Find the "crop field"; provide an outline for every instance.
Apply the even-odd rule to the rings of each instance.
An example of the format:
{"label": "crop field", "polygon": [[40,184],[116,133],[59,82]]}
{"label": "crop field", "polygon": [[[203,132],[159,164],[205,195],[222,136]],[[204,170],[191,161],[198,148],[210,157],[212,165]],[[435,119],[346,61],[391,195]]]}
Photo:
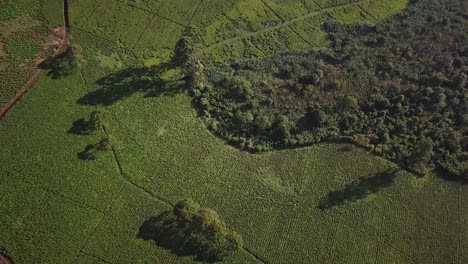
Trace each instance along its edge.
{"label": "crop field", "polygon": [[27,81],[34,72],[34,66],[35,62],[40,56],[44,55],[44,48],[46,43],[52,41],[51,30],[57,27],[63,25],[62,6],[62,1],[58,0],[37,1],[25,0],[6,0],[0,2],[0,107],[11,100]]}
{"label": "crop field", "polygon": [[[144,238],[141,227],[149,218],[169,209],[180,199],[192,198],[217,211],[227,223],[244,238],[243,248],[225,259],[226,263],[468,263],[468,192],[468,186],[431,175],[419,177],[402,170],[392,163],[351,145],[337,144],[319,144],[308,147],[253,154],[232,147],[210,133],[199,118],[185,89],[180,70],[167,65],[174,47],[188,24],[197,25],[202,33],[204,58],[220,63],[255,57],[261,57],[285,50],[303,50],[329,45],[321,26],[326,21],[374,23],[402,10],[407,1],[356,1],[202,0],[157,1],[143,0],[74,0],[70,2],[71,41],[80,47],[84,57],[81,68],[72,75],[57,79],[44,76],[0,122],[0,245],[18,263],[198,263],[193,257],[176,255]],[[101,129],[90,135],[78,135],[71,132],[74,123],[81,118],[86,118],[96,109],[108,114]],[[107,135],[113,138],[114,148],[100,154],[96,160],[81,160],[78,155],[90,144],[94,144]],[[60,22],[49,7],[39,6],[30,12],[43,12],[51,26]],[[8,14],[17,14],[16,8],[30,9],[31,5],[12,7]]]}

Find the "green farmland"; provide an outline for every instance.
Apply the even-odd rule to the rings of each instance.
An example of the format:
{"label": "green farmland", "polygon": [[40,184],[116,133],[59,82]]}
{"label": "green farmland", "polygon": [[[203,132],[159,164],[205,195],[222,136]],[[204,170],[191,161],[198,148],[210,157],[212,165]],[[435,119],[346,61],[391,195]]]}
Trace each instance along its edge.
{"label": "green farmland", "polygon": [[[333,0],[98,0],[69,0],[70,42],[80,48],[81,56],[80,67],[71,74],[57,78],[43,76],[0,122],[0,252],[4,252],[17,263],[113,263],[202,263],[191,255],[176,254],[142,235],[145,221],[170,209],[180,200],[190,198],[218,212],[225,222],[243,238],[243,247],[222,259],[224,263],[468,263],[468,186],[441,173],[431,172],[424,176],[417,176],[394,163],[353,144],[325,142],[298,148],[287,148],[258,153],[251,153],[230,145],[207,129],[186,89],[182,70],[170,64],[175,46],[188,26],[195,25],[200,31],[200,58],[207,66],[266,57],[285,51],[327,50],[332,43],[322,26],[329,21],[345,25],[357,24],[371,27],[404,11],[411,0],[365,0],[361,1]],[[62,21],[61,3],[34,6],[26,1],[0,0],[0,29],[4,17],[27,12],[41,12],[54,27]],[[95,131],[86,135],[72,132],[79,119],[88,119],[94,110],[103,113],[102,125]],[[86,160],[81,155],[91,145],[106,137],[112,139],[112,150],[96,151],[97,158]],[[0,45],[0,108],[3,97],[1,50]],[[28,49],[9,40],[21,55]]]}
{"label": "green farmland", "polygon": [[34,73],[34,68],[36,61],[52,52],[54,46],[52,43],[55,37],[52,32],[54,28],[63,25],[63,18],[59,15],[62,11],[62,0],[23,0],[9,1],[0,1],[0,108],[5,104],[10,101]]}

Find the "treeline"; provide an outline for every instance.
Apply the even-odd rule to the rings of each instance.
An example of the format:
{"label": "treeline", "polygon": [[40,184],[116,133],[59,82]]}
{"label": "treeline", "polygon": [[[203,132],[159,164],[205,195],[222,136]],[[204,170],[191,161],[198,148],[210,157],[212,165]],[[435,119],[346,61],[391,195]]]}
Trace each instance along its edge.
{"label": "treeline", "polygon": [[[289,52],[272,57],[227,65],[219,65],[204,69],[202,63],[194,63],[197,75],[188,73],[192,81],[190,87],[201,116],[212,131],[232,144],[251,151],[264,151],[276,148],[292,147],[325,141],[347,141],[360,145],[396,162],[417,173],[422,174],[435,167],[468,179],[468,96],[467,83],[468,61],[468,6],[461,0],[414,0],[403,13],[374,26],[328,23],[323,27],[329,34],[332,46],[319,51],[303,52]],[[207,80],[198,76],[202,71]]]}

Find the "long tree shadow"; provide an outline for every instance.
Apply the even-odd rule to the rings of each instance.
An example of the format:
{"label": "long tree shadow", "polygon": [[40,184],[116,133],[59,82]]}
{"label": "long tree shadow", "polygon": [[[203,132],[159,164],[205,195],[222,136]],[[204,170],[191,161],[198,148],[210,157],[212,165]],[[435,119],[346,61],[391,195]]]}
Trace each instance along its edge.
{"label": "long tree shadow", "polygon": [[202,261],[201,257],[198,254],[197,250],[188,246],[184,242],[180,240],[177,235],[170,231],[170,228],[167,228],[165,221],[168,214],[170,215],[172,211],[166,211],[156,216],[153,216],[146,220],[142,225],[139,230],[137,237],[148,241],[153,241],[158,246],[170,251],[180,257],[185,256],[195,256],[195,260]]}
{"label": "long tree shadow", "polygon": [[165,77],[170,70],[174,70],[173,66],[169,63],[164,63],[160,65],[151,67],[131,67],[108,75],[96,81],[98,88],[81,98],[77,100],[77,104],[95,106],[100,105],[109,106],[137,92],[145,92],[147,97],[155,97],[163,95],[174,95],[184,91],[184,84],[183,79],[179,76],[175,78],[171,78]]}
{"label": "long tree shadow", "polygon": [[348,202],[355,202],[361,200],[365,198],[369,195],[377,192],[383,188],[387,188],[393,185],[394,181],[399,170],[397,169],[390,169],[366,178],[361,179],[346,186],[344,189],[330,192],[319,204],[317,207],[322,210],[329,209],[334,208],[332,207],[340,206]]}

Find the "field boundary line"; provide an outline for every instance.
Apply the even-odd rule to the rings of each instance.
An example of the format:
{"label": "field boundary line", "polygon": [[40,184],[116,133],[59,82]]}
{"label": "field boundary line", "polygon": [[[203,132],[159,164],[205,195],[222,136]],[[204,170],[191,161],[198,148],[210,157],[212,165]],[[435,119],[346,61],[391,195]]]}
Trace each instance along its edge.
{"label": "field boundary line", "polygon": [[[265,0],[260,0],[268,9],[272,11],[275,15],[282,23],[283,24],[287,21],[267,3],[266,4]],[[286,24],[286,28],[288,28],[301,39],[311,47],[313,47],[313,45],[307,40],[298,33],[291,25],[292,24],[288,24],[287,26]],[[321,11],[319,10],[318,10],[316,11]]]}
{"label": "field boundary line", "polygon": [[164,0],[158,8],[157,11],[148,10],[137,6],[135,6],[131,4],[125,3],[118,0],[112,0],[126,6],[128,6],[137,9],[141,10],[150,14],[152,14],[164,19],[165,19],[171,22],[179,25],[183,27],[187,27],[187,25],[184,25],[178,22],[163,16],[158,14],[159,10],[159,9],[164,5],[162,4],[166,2]]}
{"label": "field boundary line", "polygon": [[314,48],[314,46],[300,34],[290,25],[286,26],[290,29],[301,39],[311,47]]}
{"label": "field boundary line", "polygon": [[131,49],[133,51],[140,40],[146,31],[149,26],[152,22],[156,16],[155,13],[154,15],[153,13],[151,18],[147,24],[144,28],[135,42],[132,46]]}
{"label": "field boundary line", "polygon": [[94,16],[94,15],[96,12],[101,6],[103,2],[101,0],[99,3],[98,1],[97,7],[92,10],[91,14],[88,15],[85,19],[83,24],[86,24],[91,17]]}
{"label": "field boundary line", "polygon": [[[403,255],[407,256],[408,258],[412,259],[416,256],[407,253],[397,248],[386,242],[388,238],[389,239],[391,238],[386,235],[382,234],[383,239],[381,239],[383,244],[384,244],[394,249]],[[369,233],[359,229],[360,228],[358,228],[347,223],[340,219],[339,218],[337,222],[356,230],[362,233],[372,237]],[[381,214],[381,212],[377,210],[375,211],[380,214]],[[327,216],[331,217],[330,215]]]}
{"label": "field boundary line", "polygon": [[112,264],[114,263],[111,262],[106,260],[101,257],[96,256],[88,253],[84,251],[79,252],[81,253],[88,256],[96,259],[101,261],[105,263]]}
{"label": "field boundary line", "polygon": [[[114,146],[113,145],[111,149],[114,157],[114,160],[119,172],[119,174],[124,181],[129,184],[137,188],[151,196],[170,207],[173,207],[172,203],[168,200],[154,194],[150,191],[140,186],[130,179],[125,173],[122,168],[121,163],[118,157],[117,152]],[[102,128],[107,137],[108,136],[110,135],[105,125],[103,125]]]}
{"label": "field boundary line", "polygon": [[282,23],[269,27],[264,28],[260,30],[243,34],[236,37],[230,38],[217,42],[206,47],[203,51],[208,51],[219,46],[225,45],[231,43],[235,41],[240,40],[276,30],[294,23],[298,21],[313,17],[328,12],[326,11],[332,10],[336,8],[356,5],[361,2],[353,2],[351,3],[347,3],[323,8],[319,10],[308,13],[294,18],[289,20],[286,20]]}
{"label": "field boundary line", "polygon": [[[324,215],[326,215],[329,219],[330,217],[329,221],[333,222],[335,225],[338,224],[348,227],[357,231],[370,237],[375,237],[375,235],[371,235],[371,234],[356,227],[347,223],[341,219],[337,219],[331,215],[325,212],[324,211]],[[390,244],[386,242],[386,239],[390,238],[385,235],[382,235],[384,239],[383,238],[382,243],[392,248],[402,254],[412,259],[415,257],[411,255],[404,252],[399,249],[394,247]],[[377,210],[376,212],[380,214],[379,210],[378,212]]]}
{"label": "field boundary line", "polygon": [[[20,222],[22,223],[26,221],[32,214],[34,212],[39,209],[37,208],[39,207],[33,207],[35,208],[31,208],[21,219]],[[6,240],[7,244],[11,238],[11,236],[14,234],[10,233]],[[24,227],[20,227],[15,233],[20,232],[23,228]],[[40,198],[45,199],[45,194],[43,193],[41,193],[42,197]]]}
{"label": "field boundary line", "polygon": [[[124,2],[120,0],[114,0],[112,1],[117,2],[125,6],[126,6],[141,10],[147,13],[154,14],[155,12],[155,11],[134,5],[133,4]],[[157,8],[156,13],[165,1],[163,0],[159,6]]]}
{"label": "field boundary line", "polygon": [[188,22],[187,26],[190,26],[196,14],[197,14],[200,7],[204,1],[205,0],[200,0],[200,1],[197,6],[195,10],[191,16]]}
{"label": "field boundary line", "polygon": [[254,253],[246,247],[243,247],[240,249],[253,257],[260,262],[264,264],[268,263],[256,254]]}
{"label": "field boundary line", "polygon": [[285,23],[286,20],[275,11],[277,10],[275,10],[263,0],[260,0],[260,3],[261,1],[266,8],[267,6],[267,10],[268,9],[283,23]]}
{"label": "field boundary line", "polygon": [[378,22],[380,21],[373,15],[369,12],[367,11],[362,7],[358,4],[356,6],[361,10],[372,19],[377,23]]}
{"label": "field boundary line", "polygon": [[72,263],[77,263],[80,252],[82,254],[85,247],[88,243],[89,241],[95,233],[95,232],[97,228],[100,224],[106,215],[111,212],[111,210],[115,202],[118,198],[123,190],[125,186],[125,185],[123,182],[122,185],[120,189],[117,193],[114,198],[110,203],[108,207],[104,213],[102,213],[102,215],[96,223],[92,229],[89,235],[84,242],[80,248]]}
{"label": "field boundary line", "polygon": [[[156,16],[156,13],[159,12],[159,10],[163,5],[165,2],[165,0],[162,0],[159,6],[157,8],[155,13],[149,13],[153,15],[152,16],[148,23],[143,30],[138,38],[135,42],[131,49],[133,51],[136,46],[144,34],[145,32],[146,34],[147,29],[149,26],[153,21]],[[115,0],[119,2],[121,1]]]}
{"label": "field boundary line", "polygon": [[323,8],[316,0],[312,0],[312,1],[315,5],[319,7],[320,10],[324,9]]}
{"label": "field boundary line", "polygon": [[58,196],[64,199],[67,199],[75,203],[96,211],[103,213],[103,211],[102,210],[95,207],[87,204],[81,201],[76,200],[68,196],[57,192],[51,189],[45,187],[38,184],[35,184],[31,182],[27,181],[23,179],[18,179],[21,181],[33,187],[41,190],[47,193],[50,193],[56,196]]}
{"label": "field boundary line", "polygon": [[380,250],[380,248],[382,244],[383,229],[385,217],[382,215],[380,215],[381,220],[380,227],[378,231],[379,232],[377,245],[373,263],[379,263],[377,262]]}

